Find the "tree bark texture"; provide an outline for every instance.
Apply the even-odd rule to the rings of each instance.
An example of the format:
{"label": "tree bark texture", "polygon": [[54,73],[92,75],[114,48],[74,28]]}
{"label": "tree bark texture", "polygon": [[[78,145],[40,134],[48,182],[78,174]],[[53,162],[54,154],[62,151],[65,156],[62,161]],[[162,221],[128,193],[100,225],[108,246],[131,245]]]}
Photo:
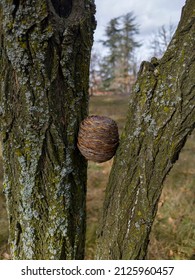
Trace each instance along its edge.
{"label": "tree bark texture", "polygon": [[10,241],[12,259],[82,259],[84,254],[85,232],[85,211],[86,175],[87,163],[78,151],[76,146],[79,123],[87,115],[88,101],[88,83],[90,54],[92,45],[95,22],[94,18],[95,8],[93,1],[88,0],[44,1],[26,0],[2,0],[1,4],[0,85],[0,106],[4,167],[4,191],[6,195],[10,229]]}
{"label": "tree bark texture", "polygon": [[97,248],[97,259],[144,259],[146,255],[150,231],[156,214],[158,201],[161,194],[164,179],[178,158],[180,152],[186,141],[187,137],[192,131],[195,126],[195,13],[195,0],[187,0],[182,12],[181,20],[164,56],[159,62],[154,58],[149,62],[142,62],[137,80],[130,98],[129,109],[126,124],[119,145],[111,172],[106,192],[100,229],[98,233]]}

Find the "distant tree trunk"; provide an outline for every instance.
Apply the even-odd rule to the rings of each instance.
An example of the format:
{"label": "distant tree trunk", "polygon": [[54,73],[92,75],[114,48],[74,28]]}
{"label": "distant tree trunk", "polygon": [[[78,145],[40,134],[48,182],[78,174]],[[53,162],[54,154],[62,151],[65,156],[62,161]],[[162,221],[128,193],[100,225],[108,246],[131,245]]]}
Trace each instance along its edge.
{"label": "distant tree trunk", "polygon": [[0,28],[0,106],[4,167],[4,191],[6,195],[9,221],[11,255],[13,259],[82,259],[84,255],[85,233],[85,212],[86,174],[87,164],[78,151],[76,145],[79,123],[87,115],[88,105],[88,84],[90,55],[95,25],[94,15],[95,9],[93,0],[70,0],[14,1],[3,0],[0,5],[1,11]]}
{"label": "distant tree trunk", "polygon": [[158,201],[161,193],[164,179],[177,159],[181,150],[185,143],[188,136],[192,131],[195,126],[195,20],[194,14],[195,6],[195,0],[187,0],[186,5],[183,10],[181,19],[176,32],[163,58],[159,62],[154,58],[149,62],[143,62],[139,71],[138,78],[131,95],[127,121],[114,162],[106,191],[106,195],[103,210],[103,215],[98,235],[97,250],[97,259],[144,259],[146,255],[150,231],[156,214]]}

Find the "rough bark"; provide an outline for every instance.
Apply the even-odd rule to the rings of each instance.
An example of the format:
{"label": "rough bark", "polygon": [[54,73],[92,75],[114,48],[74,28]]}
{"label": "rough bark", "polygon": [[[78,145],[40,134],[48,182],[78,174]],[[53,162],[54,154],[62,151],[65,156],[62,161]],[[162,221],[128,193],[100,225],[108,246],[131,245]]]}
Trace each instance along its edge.
{"label": "rough bark", "polygon": [[33,0],[21,1],[2,0],[1,5],[1,42],[0,57],[1,61],[0,78],[0,107],[3,148],[4,172],[4,191],[6,195],[9,221],[11,255],[13,259],[82,259],[84,254],[85,232],[85,213],[86,173],[87,165],[85,160],[79,153],[76,146],[77,133],[80,121],[87,115],[88,101],[88,84],[90,55],[95,25],[94,16],[95,8],[92,0],[68,0],[64,1],[50,0],[37,1]]}
{"label": "rough bark", "polygon": [[163,58],[159,62],[154,58],[149,62],[143,62],[140,69],[137,80],[130,98],[129,109],[125,128],[123,132],[111,172],[107,188],[103,210],[103,215],[100,228],[98,235],[97,250],[97,259],[144,259],[147,252],[147,247],[149,240],[149,234],[156,214],[158,201],[161,193],[164,179],[177,159],[181,150],[184,145],[188,135],[190,134],[195,126],[195,15],[194,17],[195,4],[195,0],[187,0],[186,5],[183,9],[181,19],[175,34]]}

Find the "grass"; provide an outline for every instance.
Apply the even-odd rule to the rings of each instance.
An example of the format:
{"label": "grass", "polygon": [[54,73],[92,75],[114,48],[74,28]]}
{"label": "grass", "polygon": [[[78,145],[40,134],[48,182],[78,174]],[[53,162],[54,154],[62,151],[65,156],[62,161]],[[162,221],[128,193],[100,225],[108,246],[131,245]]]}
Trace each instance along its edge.
{"label": "grass", "polygon": [[119,130],[120,133],[122,129],[125,122],[126,114],[128,107],[128,97],[125,95],[113,95],[111,96],[97,96],[91,97],[90,102],[89,114],[107,116],[113,119],[117,122]]}
{"label": "grass", "polygon": [[[190,259],[195,253],[195,190],[194,186],[195,182],[195,132],[189,138],[185,146],[180,155],[179,159],[165,181],[163,191],[160,199],[158,212],[151,233],[147,259]],[[86,250],[86,259],[94,259],[96,233],[103,203],[104,194],[110,171],[112,164],[112,159],[110,161],[100,164],[89,162],[88,169],[87,215],[87,227]],[[125,96],[97,96],[90,99],[90,114],[104,115],[112,118],[117,121],[120,133],[125,122],[128,104],[128,98]],[[2,191],[2,185],[1,183],[0,190],[0,257],[7,249],[8,229],[4,197]],[[0,159],[0,184],[2,181],[2,162]]]}

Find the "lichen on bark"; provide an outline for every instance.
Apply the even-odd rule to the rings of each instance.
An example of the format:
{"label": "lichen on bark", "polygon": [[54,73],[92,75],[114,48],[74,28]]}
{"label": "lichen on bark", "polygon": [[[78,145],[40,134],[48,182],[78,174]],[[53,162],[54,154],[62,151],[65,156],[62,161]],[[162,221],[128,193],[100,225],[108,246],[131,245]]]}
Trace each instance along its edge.
{"label": "lichen on bark", "polygon": [[64,18],[57,15],[54,10],[50,1],[8,1],[4,0],[1,4],[1,68],[0,77],[1,129],[3,145],[4,173],[4,191],[6,195],[8,213],[10,225],[10,236],[9,240],[13,259],[82,259],[84,254],[85,232],[85,211],[86,173],[87,163],[79,153],[76,146],[77,133],[80,121],[87,115],[88,101],[88,83],[90,55],[93,39],[93,33],[95,26],[94,14],[95,10],[93,1],[75,1],[69,16]]}
{"label": "lichen on bark", "polygon": [[146,255],[150,231],[156,214],[158,202],[163,186],[163,181],[177,159],[182,148],[188,136],[195,127],[195,89],[194,85],[195,69],[195,55],[194,51],[195,39],[195,20],[194,16],[195,4],[194,0],[187,0],[186,5],[182,13],[181,19],[175,34],[163,58],[159,61],[152,59],[151,62],[143,62],[138,73],[138,78],[130,97],[129,108],[126,125],[122,135],[119,147],[117,151],[106,191],[105,199],[100,227],[98,234],[96,259],[144,259]]}

